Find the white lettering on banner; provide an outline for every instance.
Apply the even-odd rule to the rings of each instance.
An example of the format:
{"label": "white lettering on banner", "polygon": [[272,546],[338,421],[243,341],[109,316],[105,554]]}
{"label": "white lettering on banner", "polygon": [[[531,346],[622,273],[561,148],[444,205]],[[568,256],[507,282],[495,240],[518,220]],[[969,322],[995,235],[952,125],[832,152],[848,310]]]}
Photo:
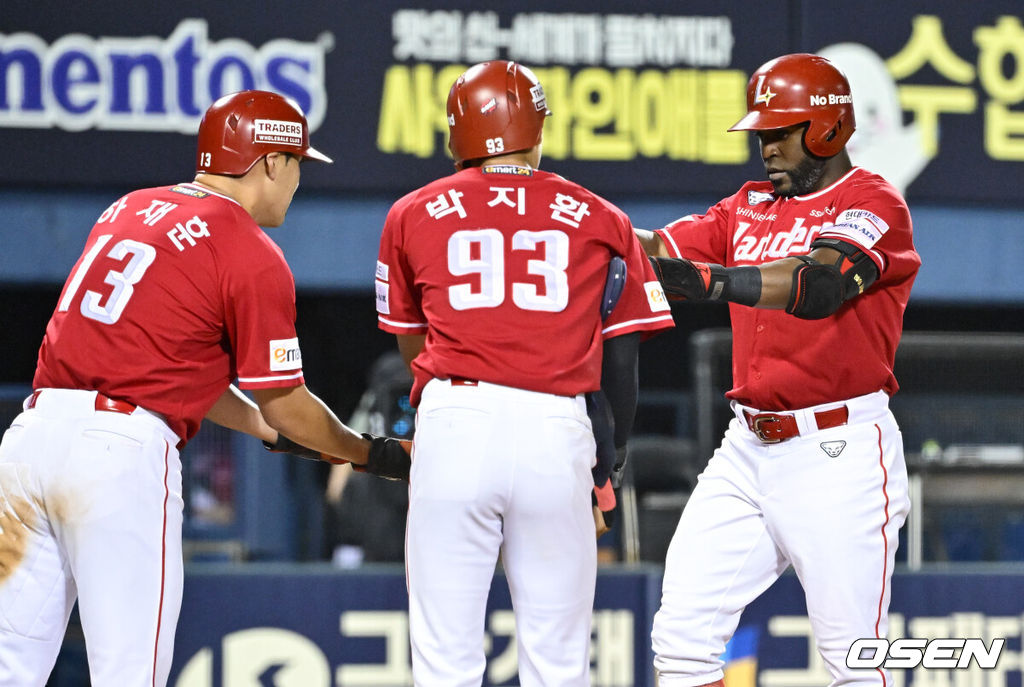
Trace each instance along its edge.
{"label": "white lettering on banner", "polygon": [[168,37],[140,36],[94,38],[80,33],[61,36],[50,45],[32,33],[0,34],[0,84],[6,84],[6,92],[0,92],[0,127],[51,128],[78,131],[89,129],[145,131],[173,131],[193,135],[204,112],[215,97],[240,90],[257,88],[283,93],[294,99],[305,114],[311,131],[318,129],[326,114],[325,53],[333,48],[333,35],[324,32],[315,43],[278,38],[257,47],[239,39],[210,40],[206,19],[183,19]]}
{"label": "white lettering on banner", "polygon": [[684,16],[534,12],[513,13],[509,28],[503,28],[496,11],[477,11],[402,9],[392,14],[393,57],[398,61],[415,60],[473,63],[503,57],[531,64],[551,63],[592,65],[603,64],[613,67],[635,67],[640,65],[725,67],[731,64],[734,40],[731,17],[725,16]]}
{"label": "white lettering on banner", "polygon": [[364,686],[404,685],[412,684],[412,679],[409,644],[408,639],[409,627],[408,614],[404,611],[347,611],[340,616],[340,628],[342,636],[359,637],[384,637],[385,659],[383,663],[374,664],[346,663],[339,666],[335,672],[337,686],[357,685]]}
{"label": "white lettering on banner", "polygon": [[846,658],[847,667],[857,669],[871,669],[883,666],[888,669],[908,669],[920,666],[927,669],[964,669],[970,667],[972,658],[982,670],[995,668],[1005,641],[1001,638],[993,639],[990,647],[986,647],[985,642],[978,638],[961,639],[949,638],[928,639],[918,638],[901,638],[893,641],[877,638],[863,638],[855,641],[851,646]]}
{"label": "white lettering on banner", "polygon": [[[383,639],[384,657],[381,662],[365,663],[346,661],[332,667],[323,648],[307,636],[283,628],[255,627],[224,634],[219,646],[204,646],[190,658],[175,680],[174,687],[213,687],[217,685],[258,685],[271,670],[274,684],[308,687],[377,687],[412,684],[407,611],[369,610],[342,612],[339,618],[339,630],[344,638]],[[593,612],[590,682],[595,687],[632,687],[635,681],[635,621],[633,612],[626,609],[606,609]],[[517,641],[513,611],[499,608],[489,613],[483,647],[489,658],[487,672],[489,684],[508,684],[517,673]],[[219,648],[221,675],[213,675]],[[497,646],[501,653],[494,655]]]}

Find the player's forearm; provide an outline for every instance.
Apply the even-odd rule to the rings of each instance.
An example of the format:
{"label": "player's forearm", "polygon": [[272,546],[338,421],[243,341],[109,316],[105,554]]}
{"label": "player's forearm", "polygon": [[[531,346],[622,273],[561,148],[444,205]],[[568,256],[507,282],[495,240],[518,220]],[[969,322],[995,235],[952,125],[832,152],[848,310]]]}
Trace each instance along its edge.
{"label": "player's forearm", "polygon": [[655,257],[669,257],[669,254],[661,237],[653,231],[644,229],[634,228],[634,231],[646,254]]}
{"label": "player's forearm", "polygon": [[256,404],[244,395],[232,384],[227,389],[205,415],[205,419],[230,429],[251,435],[265,441],[274,442],[277,436],[277,431],[267,423]]}
{"label": "player's forearm", "polygon": [[358,464],[366,463],[370,442],[362,438],[360,434],[343,424],[324,403],[304,386],[300,386],[283,389],[260,389],[253,392],[260,410],[269,425],[292,441],[325,454],[342,458]]}

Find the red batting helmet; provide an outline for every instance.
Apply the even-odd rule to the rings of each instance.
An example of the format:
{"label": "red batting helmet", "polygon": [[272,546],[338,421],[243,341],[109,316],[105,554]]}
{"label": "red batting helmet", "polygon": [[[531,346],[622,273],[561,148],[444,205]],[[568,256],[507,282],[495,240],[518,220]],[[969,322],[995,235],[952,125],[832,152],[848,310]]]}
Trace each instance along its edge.
{"label": "red batting helmet", "polygon": [[301,110],[294,102],[276,93],[257,90],[249,90],[223,96],[210,106],[199,125],[197,153],[197,171],[214,174],[245,175],[256,162],[269,153],[284,152],[324,162],[331,163],[331,159],[310,146],[308,124]]}
{"label": "red batting helmet", "polygon": [[782,128],[807,122],[808,126],[804,136],[804,143],[808,151],[819,157],[830,157],[840,152],[854,131],[856,126],[850,86],[843,72],[827,59],[813,54],[802,53],[781,56],[766,63],[753,73],[747,87],[747,114],[729,130],[761,130]]}
{"label": "red batting helmet", "polygon": [[447,101],[447,113],[450,132],[449,148],[459,170],[465,161],[529,149],[540,142],[545,117],[550,114],[543,89],[533,72],[528,68],[515,62],[496,60],[475,65],[460,76],[450,90]]}

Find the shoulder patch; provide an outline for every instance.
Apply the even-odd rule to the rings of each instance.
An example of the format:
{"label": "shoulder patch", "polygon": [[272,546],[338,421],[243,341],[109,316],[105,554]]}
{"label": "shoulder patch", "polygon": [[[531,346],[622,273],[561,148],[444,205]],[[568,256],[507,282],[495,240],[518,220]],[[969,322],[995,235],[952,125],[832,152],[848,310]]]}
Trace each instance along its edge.
{"label": "shoulder patch", "polygon": [[649,308],[653,312],[660,312],[671,311],[671,307],[669,302],[659,281],[644,282],[644,288],[647,296]]}
{"label": "shoulder patch", "polygon": [[195,198],[205,198],[211,195],[210,193],[191,187],[176,185],[171,188],[170,191]]}
{"label": "shoulder patch", "polygon": [[283,340],[271,340],[269,343],[269,366],[271,371],[275,371],[297,370],[302,368],[302,363],[301,354],[297,338],[292,338]]}
{"label": "shoulder patch", "polygon": [[833,226],[827,228],[821,233],[831,236],[840,236],[866,249],[872,248],[889,229],[889,225],[882,219],[868,210],[850,209],[839,214]]}

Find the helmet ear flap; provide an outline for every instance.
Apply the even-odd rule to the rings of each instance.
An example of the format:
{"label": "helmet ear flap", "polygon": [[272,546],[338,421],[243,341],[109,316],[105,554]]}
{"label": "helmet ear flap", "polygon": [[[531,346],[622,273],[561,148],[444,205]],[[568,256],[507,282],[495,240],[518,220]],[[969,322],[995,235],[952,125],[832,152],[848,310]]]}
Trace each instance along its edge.
{"label": "helmet ear flap", "polygon": [[825,158],[834,156],[840,152],[849,136],[843,136],[843,121],[840,117],[831,127],[826,123],[811,121],[806,129],[804,143],[808,151],[816,156]]}

